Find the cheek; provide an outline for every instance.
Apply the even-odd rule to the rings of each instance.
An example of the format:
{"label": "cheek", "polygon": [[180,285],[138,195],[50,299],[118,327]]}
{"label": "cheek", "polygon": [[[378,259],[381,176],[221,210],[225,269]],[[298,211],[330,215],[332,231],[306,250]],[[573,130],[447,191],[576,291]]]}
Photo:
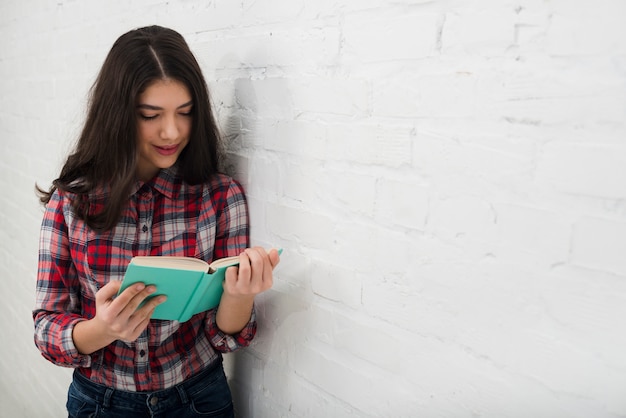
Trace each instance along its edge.
{"label": "cheek", "polygon": [[190,135],[192,130],[192,122],[193,121],[189,120],[185,123],[183,124],[183,128],[185,135],[184,135],[187,139]]}
{"label": "cheek", "polygon": [[148,142],[152,134],[152,133],[149,127],[144,124],[139,124],[138,128],[137,129],[137,140],[139,144],[146,143]]}

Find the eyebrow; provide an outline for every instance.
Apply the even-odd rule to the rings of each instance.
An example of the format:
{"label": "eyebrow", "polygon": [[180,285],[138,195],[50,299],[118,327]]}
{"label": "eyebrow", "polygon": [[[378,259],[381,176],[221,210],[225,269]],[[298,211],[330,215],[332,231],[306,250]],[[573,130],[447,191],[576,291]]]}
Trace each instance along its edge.
{"label": "eyebrow", "polygon": [[[141,104],[137,105],[138,110],[139,109],[158,110],[163,110],[163,108],[161,107],[156,106],[148,104]],[[193,101],[190,101],[177,107],[177,109],[179,109],[187,107],[191,105],[193,105]]]}

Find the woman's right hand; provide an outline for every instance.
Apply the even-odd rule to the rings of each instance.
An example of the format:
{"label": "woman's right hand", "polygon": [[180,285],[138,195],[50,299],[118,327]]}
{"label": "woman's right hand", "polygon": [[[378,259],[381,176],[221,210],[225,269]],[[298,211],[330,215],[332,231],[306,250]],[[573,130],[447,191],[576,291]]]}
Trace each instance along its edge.
{"label": "woman's right hand", "polygon": [[156,291],[155,286],[146,286],[140,283],[134,285],[124,290],[120,295],[116,297],[121,285],[121,281],[111,281],[96,293],[96,314],[94,318],[76,323],[72,336],[77,350],[82,354],[90,354],[108,345],[116,340],[133,341],[145,330],[156,307],[165,301],[166,297],[162,295],[150,299],[140,308],[141,303]]}

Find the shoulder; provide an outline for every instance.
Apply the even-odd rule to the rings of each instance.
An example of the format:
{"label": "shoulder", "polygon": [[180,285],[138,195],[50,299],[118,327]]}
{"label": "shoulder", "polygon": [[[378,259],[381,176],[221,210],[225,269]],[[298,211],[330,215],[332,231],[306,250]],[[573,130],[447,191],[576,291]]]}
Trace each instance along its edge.
{"label": "shoulder", "polygon": [[208,183],[212,189],[227,189],[231,188],[236,189],[243,191],[243,187],[239,181],[228,175],[221,173],[217,173],[210,179]]}
{"label": "shoulder", "polygon": [[202,199],[204,210],[208,210],[215,213],[219,216],[225,213],[238,212],[247,213],[247,203],[244,190],[241,184],[233,178],[224,174],[216,174],[203,185]]}
{"label": "shoulder", "polygon": [[213,176],[205,185],[204,191],[206,195],[210,195],[212,199],[228,199],[226,200],[235,199],[245,199],[245,193],[242,185],[235,179],[223,173],[218,173]]}
{"label": "shoulder", "polygon": [[50,196],[50,200],[46,203],[45,207],[47,211],[62,212],[72,209],[72,203],[76,198],[76,194],[58,189],[56,189]]}

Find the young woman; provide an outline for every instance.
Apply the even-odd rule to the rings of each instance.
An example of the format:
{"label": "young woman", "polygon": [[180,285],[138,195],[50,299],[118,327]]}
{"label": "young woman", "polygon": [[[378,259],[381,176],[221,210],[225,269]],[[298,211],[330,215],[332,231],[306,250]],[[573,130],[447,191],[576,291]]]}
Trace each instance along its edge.
{"label": "young woman", "polygon": [[[86,120],[77,144],[50,190],[39,190],[46,208],[42,224],[34,320],[36,344],[45,358],[58,365],[75,368],[73,381],[69,389],[67,406],[70,417],[157,417],[233,416],[232,398],[222,369],[222,354],[249,345],[256,331],[254,296],[272,287],[272,271],[279,261],[278,252],[249,247],[247,206],[241,185],[219,171],[219,135],[210,105],[207,87],[198,64],[182,36],[171,29],[154,26],[130,31],[115,41],[92,88]],[[150,298],[155,286],[136,285],[117,295],[128,261],[136,255],[193,256],[207,261],[232,255],[240,256],[240,265],[227,271],[220,307],[194,316],[184,323],[149,319],[154,309],[166,296]]]}

